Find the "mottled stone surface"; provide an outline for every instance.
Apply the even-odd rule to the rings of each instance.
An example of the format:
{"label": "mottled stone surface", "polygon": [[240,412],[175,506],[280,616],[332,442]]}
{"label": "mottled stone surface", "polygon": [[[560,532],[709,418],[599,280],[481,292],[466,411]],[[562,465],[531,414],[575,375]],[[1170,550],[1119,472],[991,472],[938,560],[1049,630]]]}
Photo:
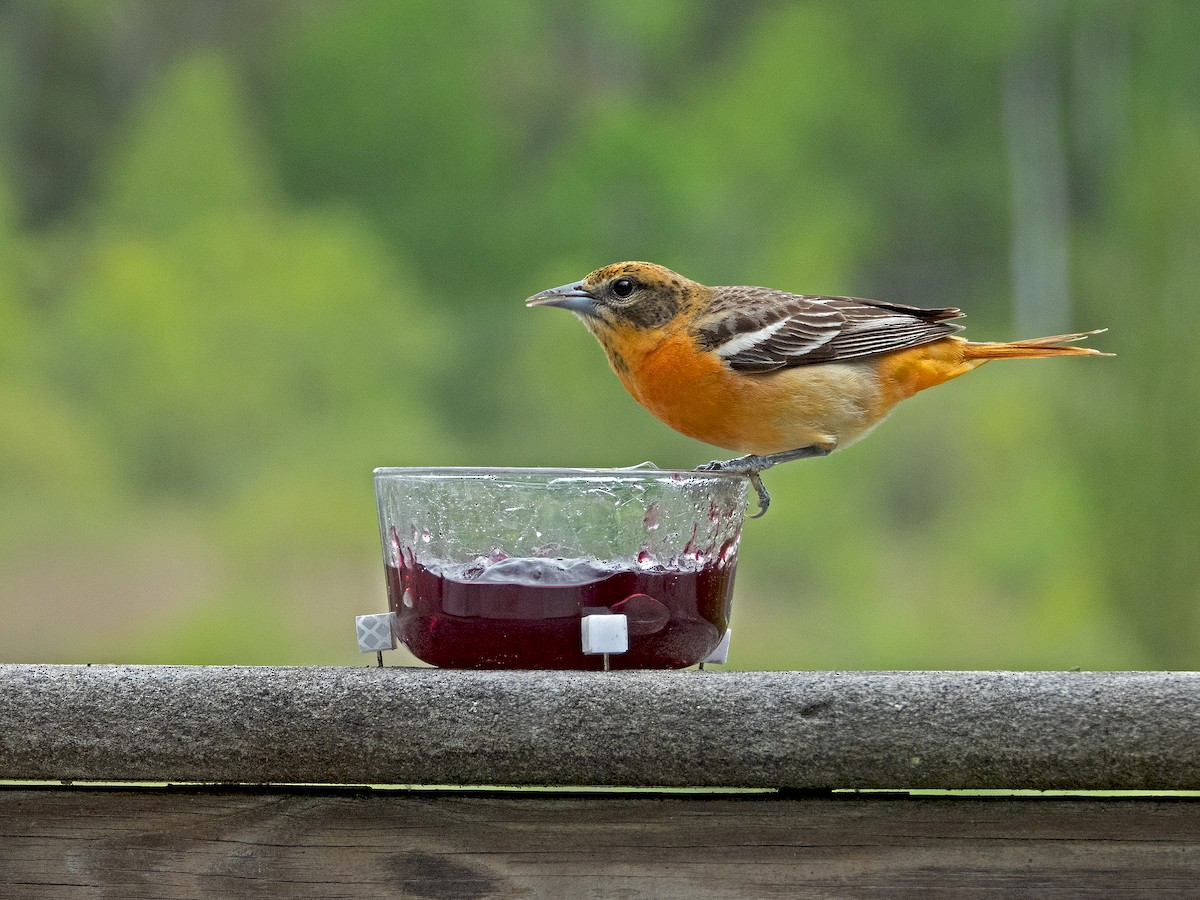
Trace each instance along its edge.
{"label": "mottled stone surface", "polygon": [[91,666],[5,665],[0,667],[0,779],[443,784],[922,788],[1200,789],[1200,673],[976,672],[478,672],[404,668]]}

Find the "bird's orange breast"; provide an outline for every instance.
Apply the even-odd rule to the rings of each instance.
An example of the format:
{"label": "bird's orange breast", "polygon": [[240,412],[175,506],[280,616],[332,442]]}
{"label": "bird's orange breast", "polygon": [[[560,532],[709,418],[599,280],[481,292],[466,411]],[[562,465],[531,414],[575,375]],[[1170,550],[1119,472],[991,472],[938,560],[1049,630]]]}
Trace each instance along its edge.
{"label": "bird's orange breast", "polygon": [[860,438],[883,419],[897,402],[967,370],[958,340],[952,339],[872,358],[798,366],[760,374],[737,373],[718,354],[700,351],[688,333],[682,331],[670,334],[639,332],[626,335],[616,345],[622,363],[613,368],[634,398],[664,423],[691,437],[732,451],[768,454],[810,445],[847,446]]}
{"label": "bird's orange breast", "polygon": [[829,406],[825,399],[830,390],[826,385],[814,396],[791,374],[747,376],[733,371],[716,353],[699,351],[693,339],[686,332],[626,342],[621,350],[624,367],[613,367],[629,392],[649,411],[672,428],[698,440],[736,452],[767,453],[802,446],[825,436],[813,424]]}
{"label": "bird's orange breast", "polygon": [[732,374],[716,354],[698,352],[693,339],[686,334],[677,333],[648,346],[636,349],[626,354],[626,371],[617,372],[628,391],[654,415],[678,431],[700,440],[720,446],[729,445],[723,433],[738,428],[736,407],[729,403],[730,393],[737,390]]}

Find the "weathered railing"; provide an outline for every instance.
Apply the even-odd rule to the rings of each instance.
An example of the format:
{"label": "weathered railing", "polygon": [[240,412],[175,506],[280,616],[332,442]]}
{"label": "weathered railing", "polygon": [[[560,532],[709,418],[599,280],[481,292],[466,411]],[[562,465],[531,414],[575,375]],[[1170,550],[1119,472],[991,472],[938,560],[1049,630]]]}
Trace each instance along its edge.
{"label": "weathered railing", "polygon": [[[935,789],[1200,792],[1200,673],[834,672],[472,672],[393,668],[262,668],[101,666],[0,666],[0,778],[59,785],[12,784],[0,791],[0,897],[59,897],[67,884],[87,897],[268,896],[560,897],[897,896],[934,890],[961,897],[980,887],[1006,897],[1048,887],[1065,896],[1195,896],[1200,894],[1200,799],[1191,797],[920,797],[894,791]],[[79,782],[170,783],[162,786],[78,787]],[[480,790],[500,785],[555,786],[557,791]],[[422,785],[421,790],[370,789],[364,785]],[[637,792],[637,788],[693,788],[703,792]],[[840,793],[834,789],[885,790],[889,793]]]}

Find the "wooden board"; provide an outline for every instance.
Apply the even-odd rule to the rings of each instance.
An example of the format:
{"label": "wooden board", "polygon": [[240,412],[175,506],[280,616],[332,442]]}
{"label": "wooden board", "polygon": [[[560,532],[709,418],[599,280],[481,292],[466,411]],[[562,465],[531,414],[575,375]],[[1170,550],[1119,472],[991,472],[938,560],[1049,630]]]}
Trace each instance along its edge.
{"label": "wooden board", "polygon": [[1149,897],[1200,896],[1200,801],[1187,799],[937,798],[882,795],[680,794],[509,792],[439,792],[266,789],[255,791],[189,790],[0,789],[0,897],[34,900],[69,898],[409,898],[770,898]]}

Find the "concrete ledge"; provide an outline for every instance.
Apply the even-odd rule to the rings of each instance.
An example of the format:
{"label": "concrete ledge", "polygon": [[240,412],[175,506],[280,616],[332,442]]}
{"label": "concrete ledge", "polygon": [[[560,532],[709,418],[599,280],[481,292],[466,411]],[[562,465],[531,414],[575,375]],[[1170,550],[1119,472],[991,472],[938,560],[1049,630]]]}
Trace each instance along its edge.
{"label": "concrete ledge", "polygon": [[397,668],[290,668],[2,665],[0,669],[0,779],[273,783],[346,783],[851,788],[1200,789],[1200,673],[836,672],[479,672]]}

